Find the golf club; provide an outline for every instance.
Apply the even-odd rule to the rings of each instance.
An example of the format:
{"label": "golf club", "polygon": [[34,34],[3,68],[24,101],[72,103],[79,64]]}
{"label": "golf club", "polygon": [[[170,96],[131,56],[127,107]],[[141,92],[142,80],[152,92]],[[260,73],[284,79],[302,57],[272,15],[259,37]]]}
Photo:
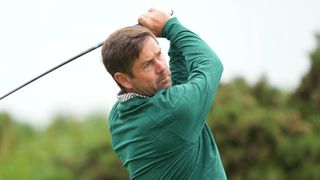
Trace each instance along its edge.
{"label": "golf club", "polygon": [[71,58],[54,67],[39,75],[25,83],[16,88],[4,95],[0,97],[0,101],[1,100],[15,92],[22,88],[38,79],[55,70],[63,66],[80,57],[98,48],[102,46],[104,42],[102,42],[98,44],[97,45],[90,48]]}

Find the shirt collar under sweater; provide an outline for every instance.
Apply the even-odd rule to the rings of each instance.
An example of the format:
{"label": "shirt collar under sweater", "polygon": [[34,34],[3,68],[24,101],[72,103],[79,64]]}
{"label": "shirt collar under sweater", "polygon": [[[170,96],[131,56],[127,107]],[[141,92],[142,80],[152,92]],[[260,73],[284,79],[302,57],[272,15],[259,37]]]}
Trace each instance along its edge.
{"label": "shirt collar under sweater", "polygon": [[121,92],[117,95],[117,99],[121,102],[124,102],[132,98],[136,97],[145,98],[143,99],[147,99],[150,97],[143,95],[142,95],[135,93],[121,93]]}

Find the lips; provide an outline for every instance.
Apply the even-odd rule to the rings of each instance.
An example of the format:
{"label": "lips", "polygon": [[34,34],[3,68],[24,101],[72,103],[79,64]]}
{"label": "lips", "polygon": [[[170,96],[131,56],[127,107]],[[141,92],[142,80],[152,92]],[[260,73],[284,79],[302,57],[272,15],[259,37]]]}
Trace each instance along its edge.
{"label": "lips", "polygon": [[164,77],[160,78],[158,82],[160,83],[158,84],[166,84],[170,82],[171,80],[171,76],[169,75],[165,75]]}
{"label": "lips", "polygon": [[169,80],[169,76],[167,76],[159,81],[162,83],[164,83],[168,81]]}

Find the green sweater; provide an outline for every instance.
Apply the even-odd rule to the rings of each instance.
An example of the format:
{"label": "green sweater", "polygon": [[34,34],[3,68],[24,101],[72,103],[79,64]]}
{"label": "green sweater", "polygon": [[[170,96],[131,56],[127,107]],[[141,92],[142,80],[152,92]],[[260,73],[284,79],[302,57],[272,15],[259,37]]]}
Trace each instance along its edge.
{"label": "green sweater", "polygon": [[114,106],[109,117],[109,125],[113,148],[116,153],[129,173],[130,179],[144,179],[148,180],[169,179],[192,179],[196,180],[213,179],[226,179],[225,173],[218,150],[210,129],[205,121],[215,96],[223,70],[223,66],[218,58],[205,42],[201,40],[198,36],[181,25],[176,18],[172,18],[166,23],[161,35],[170,41],[170,67],[172,75],[173,86],[165,90],[161,90],[151,97],[147,98],[135,97],[123,102],[118,101]]}

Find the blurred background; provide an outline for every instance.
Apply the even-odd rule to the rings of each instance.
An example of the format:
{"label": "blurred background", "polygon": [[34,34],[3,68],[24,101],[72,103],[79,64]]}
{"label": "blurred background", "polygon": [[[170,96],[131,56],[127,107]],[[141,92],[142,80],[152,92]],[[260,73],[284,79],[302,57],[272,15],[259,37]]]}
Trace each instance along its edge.
{"label": "blurred background", "polygon": [[[108,35],[119,28],[137,23],[137,17],[151,7],[167,10],[173,9],[180,22],[203,38],[219,56],[224,65],[224,72],[219,90],[207,121],[214,134],[229,179],[320,179],[320,175],[317,171],[320,167],[320,23],[320,1],[312,0],[281,0],[209,1],[186,2],[177,0],[167,1],[104,1],[94,0],[85,2],[72,0],[68,1],[13,0],[0,2],[0,96],[39,74],[106,39]],[[100,56],[100,48],[46,76],[4,99],[0,101],[0,179],[128,179],[127,173],[113,152],[108,131],[107,117],[119,89],[104,68]],[[159,39],[164,51],[168,49],[168,42],[164,39]]]}

